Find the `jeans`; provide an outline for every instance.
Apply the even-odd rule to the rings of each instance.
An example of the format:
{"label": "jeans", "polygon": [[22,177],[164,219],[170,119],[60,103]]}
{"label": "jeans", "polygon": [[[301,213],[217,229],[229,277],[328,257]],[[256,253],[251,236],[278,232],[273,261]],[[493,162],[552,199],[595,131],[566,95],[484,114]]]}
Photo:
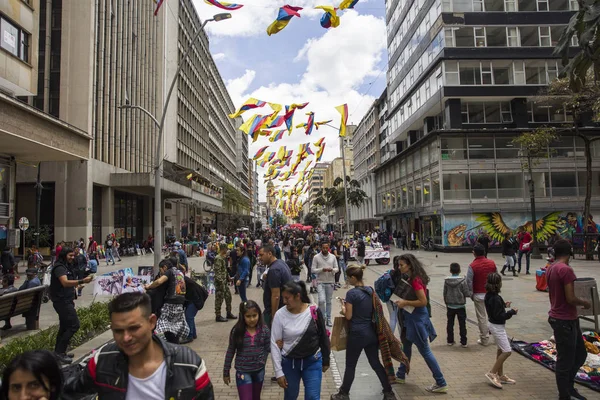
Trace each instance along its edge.
{"label": "jeans", "polygon": [[509,271],[513,270],[513,274],[515,273],[514,271],[515,261],[513,257],[514,256],[507,256],[509,255],[505,256],[505,263],[501,271],[503,274],[507,267]]}
{"label": "jeans", "polygon": [[265,372],[264,368],[258,371],[248,372],[242,372],[236,371],[236,384],[240,400],[260,400],[260,396],[264,380]]}
{"label": "jeans", "polygon": [[331,321],[332,300],[334,284],[332,283],[318,283],[318,299],[319,307],[323,312],[325,309],[325,314],[327,321]]}
{"label": "jeans", "polygon": [[518,253],[518,271],[520,274],[521,270],[522,261],[522,257],[525,253],[526,259],[526,272],[529,273],[530,268],[530,264],[531,252],[529,251],[523,251],[519,250]]}
{"label": "jeans", "polygon": [[119,261],[122,261],[120,256],[119,253],[118,249],[115,247],[113,247],[112,252],[113,259],[114,261],[114,257],[118,258]]}
{"label": "jeans", "polygon": [[242,302],[246,302],[247,300],[246,290],[248,285],[248,279],[245,279],[245,280],[241,282],[240,286],[237,287],[239,292],[240,298]]}
{"label": "jeans", "polygon": [[386,303],[388,309],[389,315],[389,324],[392,332],[392,334],[397,325],[398,329],[398,333],[400,337],[402,328],[399,321],[398,320],[398,308],[396,304],[391,300]]}
{"label": "jeans", "polygon": [[391,392],[392,390],[385,370],[379,359],[378,350],[378,339],[373,330],[371,337],[366,338],[362,336],[349,335],[346,350],[346,365],[342,385],[339,390],[340,393],[349,394],[353,382],[355,378],[355,371],[360,356],[363,350],[364,350],[369,363],[371,367],[376,374],[383,388],[383,392]]}
{"label": "jeans", "polygon": [[339,283],[341,274],[342,274],[343,271],[344,277],[344,278],[345,283],[347,278],[346,275],[346,266],[345,261],[341,258],[339,259],[338,260],[338,267],[339,267],[338,271],[335,275],[335,282],[338,283]]}
{"label": "jeans", "polygon": [[194,303],[188,303],[185,309],[185,318],[190,330],[189,338],[195,339],[197,336],[196,328],[195,323],[195,317],[198,312],[198,310]]}
{"label": "jeans", "polygon": [[455,317],[458,317],[460,337],[460,341],[461,345],[467,345],[466,311],[466,307],[458,308],[451,308],[447,307],[447,343],[454,343],[454,323]]}
{"label": "jeans", "polygon": [[[427,341],[426,341],[423,346],[416,345],[419,352],[424,359],[430,370],[435,380],[437,385],[441,386],[445,386],[446,382],[444,378],[439,365],[433,354],[429,345]],[[402,341],[403,345],[403,349],[405,354],[410,361],[412,352],[412,345],[414,344],[406,339]],[[397,375],[399,378],[404,379],[406,374],[406,369],[404,364],[401,364],[398,370]]]}
{"label": "jeans", "polygon": [[109,265],[109,259],[112,260],[113,266],[115,263],[115,261],[113,256],[112,249],[106,249],[106,251],[105,252],[107,265]]}
{"label": "jeans", "polygon": [[55,347],[55,352],[62,355],[66,354],[70,340],[80,327],[80,322],[77,315],[73,301],[66,301],[64,302],[53,302],[53,306],[59,317],[59,329],[57,336]]}
{"label": "jeans", "polygon": [[551,317],[547,319],[553,330],[556,344],[557,354],[557,359],[555,367],[555,376],[559,394],[559,400],[571,398],[571,393],[574,388],[574,379],[579,369],[584,363],[587,357],[587,353],[582,336],[579,320],[558,320]]}
{"label": "jeans", "polygon": [[300,381],[302,380],[304,384],[305,400],[320,400],[322,373],[322,356],[320,351],[314,355],[301,359],[287,358],[283,357],[282,362],[282,369],[288,384],[288,388],[284,390],[284,400],[297,400],[300,388]]}

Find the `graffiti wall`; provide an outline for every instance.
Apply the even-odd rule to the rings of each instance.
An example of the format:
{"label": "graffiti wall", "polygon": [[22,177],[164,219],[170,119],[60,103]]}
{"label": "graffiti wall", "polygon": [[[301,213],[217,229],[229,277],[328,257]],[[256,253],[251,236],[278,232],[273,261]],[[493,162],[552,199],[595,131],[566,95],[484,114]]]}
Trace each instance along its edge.
{"label": "graffiti wall", "polygon": [[[532,232],[531,214],[526,213],[480,213],[451,215],[444,216],[444,246],[454,247],[474,245],[479,237],[485,233],[491,238],[491,245],[499,245],[507,232],[516,232],[521,226],[527,231]],[[581,213],[562,211],[543,214],[538,215],[537,228],[537,239],[539,243],[543,243],[557,232],[565,239],[573,240],[573,235],[583,233],[583,219]],[[592,211],[593,228],[587,229],[591,233],[600,233],[600,210]],[[594,215],[598,216],[594,221]]]}

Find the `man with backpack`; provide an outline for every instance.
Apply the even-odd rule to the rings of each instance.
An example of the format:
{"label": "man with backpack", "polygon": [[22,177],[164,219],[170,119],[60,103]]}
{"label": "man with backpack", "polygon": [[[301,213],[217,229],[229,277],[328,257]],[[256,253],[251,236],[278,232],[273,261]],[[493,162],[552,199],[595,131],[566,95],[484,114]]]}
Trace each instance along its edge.
{"label": "man with backpack", "polygon": [[105,242],[105,255],[107,266],[109,265],[109,259],[112,260],[112,265],[115,265],[115,261],[113,255],[112,248],[113,250],[113,240],[111,236],[112,235],[107,235],[107,238]]}

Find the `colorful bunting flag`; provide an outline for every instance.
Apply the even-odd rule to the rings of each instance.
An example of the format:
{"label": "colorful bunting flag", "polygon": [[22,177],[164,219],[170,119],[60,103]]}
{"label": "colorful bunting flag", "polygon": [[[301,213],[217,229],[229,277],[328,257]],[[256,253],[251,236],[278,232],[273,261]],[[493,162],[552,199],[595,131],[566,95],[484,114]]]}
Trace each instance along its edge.
{"label": "colorful bunting flag", "polygon": [[239,9],[243,7],[243,5],[241,4],[230,3],[222,2],[215,0],[205,0],[205,3],[215,6],[222,9],[231,11]]}
{"label": "colorful bunting flag", "polygon": [[266,150],[269,146],[264,146],[257,151],[253,157],[253,160],[257,160],[261,157],[262,157]]}
{"label": "colorful bunting flag", "polygon": [[321,9],[325,11],[320,20],[321,26],[326,29],[339,27],[340,23],[340,19],[336,11],[337,9],[331,6],[317,6],[316,9]]}
{"label": "colorful bunting flag", "polygon": [[156,16],[157,15],[160,8],[164,2],[166,0],[155,0],[156,7],[154,12],[154,16]]}
{"label": "colorful bunting flag", "polygon": [[342,0],[342,1],[339,6],[340,11],[341,10],[348,9],[353,9],[356,4],[357,4],[359,0]]}
{"label": "colorful bunting flag", "polygon": [[264,107],[267,103],[267,102],[255,99],[256,98],[250,98],[234,113],[229,115],[230,118],[236,118],[240,116],[246,111],[252,109]]}
{"label": "colorful bunting flag", "polygon": [[284,134],[287,131],[285,130],[280,130],[273,132],[273,134],[269,139],[269,141],[273,142],[277,142],[278,140],[282,139]]}
{"label": "colorful bunting flag", "polygon": [[325,120],[327,121],[315,122],[315,128],[318,130],[320,126],[328,124],[333,121],[331,120]]}
{"label": "colorful bunting flag", "polygon": [[348,116],[348,108],[347,104],[344,104],[339,106],[335,107],[337,111],[341,114],[341,120],[339,134],[340,137],[344,137],[346,136],[346,132]]}
{"label": "colorful bunting flag", "polygon": [[302,7],[298,7],[286,5],[279,9],[278,15],[276,19],[267,29],[267,34],[270,36],[279,32],[285,28],[293,17],[295,16],[300,18],[301,17],[298,11],[302,10]]}

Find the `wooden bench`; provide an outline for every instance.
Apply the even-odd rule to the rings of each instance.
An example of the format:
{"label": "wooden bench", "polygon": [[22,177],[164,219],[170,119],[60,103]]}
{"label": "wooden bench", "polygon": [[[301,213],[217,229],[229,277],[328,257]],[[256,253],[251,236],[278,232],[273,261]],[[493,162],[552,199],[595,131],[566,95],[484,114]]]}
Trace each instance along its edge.
{"label": "wooden bench", "polygon": [[28,330],[35,330],[39,329],[39,315],[42,302],[42,298],[46,287],[42,285],[42,286],[15,292],[0,296],[0,320],[4,320],[13,317],[25,314],[25,323]]}

